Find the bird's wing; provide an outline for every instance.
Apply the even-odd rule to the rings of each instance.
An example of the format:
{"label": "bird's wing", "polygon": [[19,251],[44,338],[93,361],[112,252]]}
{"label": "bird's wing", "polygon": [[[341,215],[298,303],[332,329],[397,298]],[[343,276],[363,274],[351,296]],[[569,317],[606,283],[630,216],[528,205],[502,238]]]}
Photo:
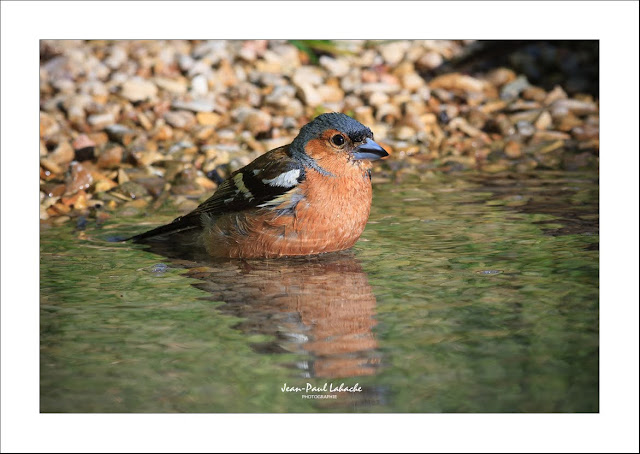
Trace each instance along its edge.
{"label": "bird's wing", "polygon": [[284,199],[291,198],[298,184],[306,178],[304,165],[290,157],[285,146],[273,150],[261,156],[246,166],[232,173],[230,177],[221,184],[212,196],[187,215],[177,218],[171,223],[136,236],[130,239],[137,241],[156,236],[201,227],[203,217],[213,217],[226,213],[237,212],[253,208],[268,208],[280,203]]}

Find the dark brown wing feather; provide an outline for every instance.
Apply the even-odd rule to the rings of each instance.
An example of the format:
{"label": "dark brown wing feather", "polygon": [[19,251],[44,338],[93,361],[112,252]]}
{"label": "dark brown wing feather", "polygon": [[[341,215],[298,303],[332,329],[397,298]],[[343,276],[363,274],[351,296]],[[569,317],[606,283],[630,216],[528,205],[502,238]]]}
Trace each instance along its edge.
{"label": "dark brown wing feather", "polygon": [[[130,238],[128,240],[139,241],[158,236],[175,233],[191,229],[201,228],[203,215],[215,217],[225,213],[234,212],[255,208],[289,191],[298,183],[304,180],[305,176],[304,165],[289,155],[287,145],[270,151],[261,156],[246,166],[232,173],[230,177],[221,184],[213,195],[194,210],[186,215],[177,218],[170,223]],[[279,186],[264,183],[263,180],[272,180],[285,173],[296,170],[300,171],[294,185]]]}

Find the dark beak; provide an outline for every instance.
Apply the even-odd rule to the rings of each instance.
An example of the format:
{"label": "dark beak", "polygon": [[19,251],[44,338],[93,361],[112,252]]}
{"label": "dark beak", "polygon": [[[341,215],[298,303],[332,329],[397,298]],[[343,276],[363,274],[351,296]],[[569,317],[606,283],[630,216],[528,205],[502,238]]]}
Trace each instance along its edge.
{"label": "dark beak", "polygon": [[354,149],[352,154],[354,159],[359,160],[376,160],[385,157],[389,155],[383,148],[371,139],[366,139],[363,143]]}

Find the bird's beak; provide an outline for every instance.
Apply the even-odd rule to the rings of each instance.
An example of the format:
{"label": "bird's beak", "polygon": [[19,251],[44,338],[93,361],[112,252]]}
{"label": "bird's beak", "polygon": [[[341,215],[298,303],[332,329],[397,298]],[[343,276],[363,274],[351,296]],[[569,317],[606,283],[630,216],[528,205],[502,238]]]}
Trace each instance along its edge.
{"label": "bird's beak", "polygon": [[354,149],[352,153],[354,159],[359,160],[376,160],[385,157],[389,155],[383,148],[371,139],[366,139],[363,143]]}

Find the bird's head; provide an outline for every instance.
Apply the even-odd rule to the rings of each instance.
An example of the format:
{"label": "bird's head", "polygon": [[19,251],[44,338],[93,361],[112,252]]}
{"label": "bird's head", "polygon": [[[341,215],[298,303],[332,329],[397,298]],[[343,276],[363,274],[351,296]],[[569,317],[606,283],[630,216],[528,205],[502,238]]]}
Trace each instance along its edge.
{"label": "bird's head", "polygon": [[334,168],[341,164],[348,163],[355,166],[369,168],[368,162],[388,156],[387,152],[373,140],[373,134],[370,129],[347,115],[340,113],[328,113],[320,115],[301,129],[299,134],[292,143],[290,148],[292,155],[300,159],[311,167],[318,169],[309,159],[315,162],[320,168],[331,172],[330,168]]}

